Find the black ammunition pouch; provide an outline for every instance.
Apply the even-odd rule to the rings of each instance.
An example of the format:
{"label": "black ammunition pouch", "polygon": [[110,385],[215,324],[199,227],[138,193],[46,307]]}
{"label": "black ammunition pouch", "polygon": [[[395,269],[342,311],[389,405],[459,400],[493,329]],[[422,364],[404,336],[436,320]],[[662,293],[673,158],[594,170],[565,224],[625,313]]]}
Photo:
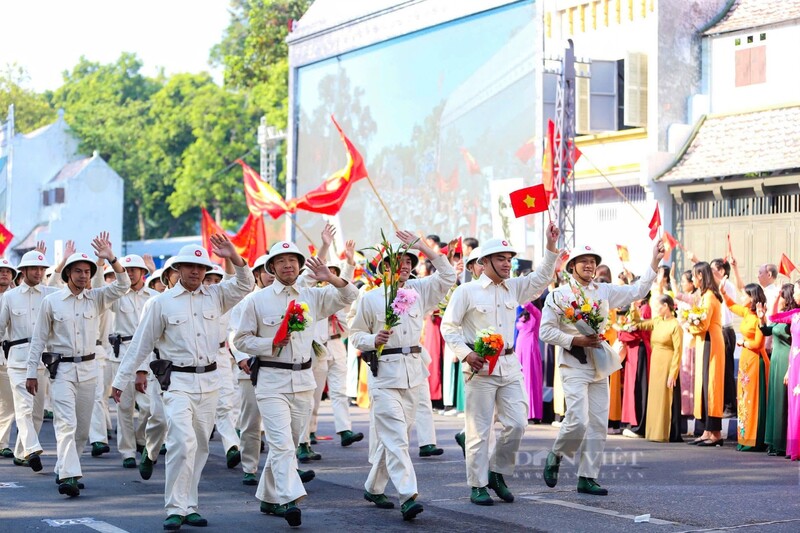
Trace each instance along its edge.
{"label": "black ammunition pouch", "polygon": [[55,378],[57,374],[57,370],[61,360],[62,354],[58,353],[50,352],[43,352],[41,360],[47,369],[49,373],[51,380]]}
{"label": "black ammunition pouch", "polygon": [[256,355],[248,359],[248,363],[250,371],[250,379],[254,387],[256,387],[258,379],[259,371],[261,364],[259,359]]}
{"label": "black ammunition pouch", "polygon": [[167,391],[171,383],[172,363],[171,361],[167,360],[156,359],[149,364],[151,370],[154,376],[159,383],[162,391]]}

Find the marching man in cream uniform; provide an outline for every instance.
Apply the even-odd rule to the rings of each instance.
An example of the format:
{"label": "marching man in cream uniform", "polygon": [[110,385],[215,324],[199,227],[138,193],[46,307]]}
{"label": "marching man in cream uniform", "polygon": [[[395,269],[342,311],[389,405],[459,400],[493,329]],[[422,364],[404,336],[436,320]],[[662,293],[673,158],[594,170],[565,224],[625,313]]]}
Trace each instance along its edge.
{"label": "marching man in cream uniform", "polygon": [[165,499],[167,518],[163,524],[164,530],[178,530],[184,524],[203,527],[209,522],[198,513],[198,488],[200,477],[208,456],[210,435],[214,424],[220,378],[217,369],[217,355],[221,331],[220,317],[251,291],[254,285],[252,273],[226,236],[215,234],[210,238],[214,253],[220,257],[230,259],[235,269],[235,277],[216,285],[204,286],[203,280],[207,271],[213,267],[206,250],[196,245],[185,245],[174,259],[172,268],[179,272],[180,280],[173,288],[155,297],[146,307],[136,332],[114,382],[114,397],[117,401],[141,364],[151,354],[158,343],[160,360],[171,364],[170,382],[162,396],[167,425]]}
{"label": "marching man in cream uniform", "polygon": [[[5,357],[0,358],[0,456],[7,458],[14,458],[15,456],[10,447],[11,431],[15,416],[15,408],[12,388],[7,371],[7,361]],[[8,259],[2,258],[0,261],[0,299],[2,299],[6,292],[13,287],[13,281],[16,277],[18,272]],[[4,337],[0,340],[10,340]],[[15,457],[15,461],[20,460]]]}
{"label": "marching man in cream uniform", "polygon": [[[603,332],[609,310],[625,306],[646,296],[656,276],[656,270],[664,253],[663,242],[659,239],[654,248],[651,262],[637,282],[631,285],[620,285],[594,282],[596,268],[601,262],[601,256],[589,245],[576,246],[567,258],[566,271],[571,275],[569,282],[555,289],[545,300],[539,339],[549,344],[563,348],[562,356],[557,362],[561,375],[566,402],[566,414],[555,442],[544,467],[544,482],[551,488],[556,486],[561,457],[579,455],[577,492],[595,495],[607,495],[608,491],[597,483],[607,434],[609,395],[608,373],[600,370],[611,366],[598,362],[587,348],[599,348],[603,341],[600,335],[582,335],[573,324],[565,321],[563,307],[574,299],[574,291],[580,289],[591,301],[598,302],[605,322],[599,329]],[[620,367],[617,359],[615,370]]]}
{"label": "marching man in cream uniform", "polygon": [[[284,517],[291,527],[301,525],[301,512],[296,503],[306,495],[297,466],[295,449],[307,431],[313,405],[313,397],[316,384],[311,367],[313,354],[312,343],[316,320],[323,320],[354,301],[359,292],[352,284],[334,275],[319,258],[311,257],[306,261],[294,243],[278,242],[270,248],[266,265],[267,270],[275,276],[275,283],[246,297],[233,343],[239,351],[257,356],[260,368],[257,375],[256,396],[261,414],[269,450],[256,495],[262,501],[261,512]],[[274,339],[289,303],[293,300],[298,304],[306,304],[307,324],[304,330],[289,334],[283,342],[275,343]],[[309,271],[308,277],[318,282],[328,282],[326,287],[307,287],[296,283],[304,264]]]}
{"label": "marching man in cream uniform", "polygon": [[[420,387],[429,387],[422,365],[420,340],[425,314],[435,308],[456,281],[456,273],[445,256],[435,252],[423,240],[419,240],[409,231],[398,231],[397,236],[405,245],[414,245],[400,260],[399,280],[403,288],[415,290],[418,297],[407,314],[401,316],[399,324],[390,331],[384,330],[385,318],[385,298],[383,290],[374,290],[364,293],[358,301],[356,313],[350,325],[351,329],[350,340],[362,353],[375,351],[379,345],[384,345],[376,376],[368,371],[368,385],[371,398],[370,461],[372,467],[365,485],[364,498],[381,508],[393,508],[394,504],[384,495],[385,488],[390,478],[399,494],[403,519],[410,520],[423,511],[423,506],[416,499],[418,495],[415,471],[409,453],[409,432],[415,420]],[[433,275],[422,279],[408,279],[419,260],[420,251],[430,258],[437,271]],[[382,263],[388,258],[385,252]]]}
{"label": "marching man in cream uniform", "polygon": [[51,390],[57,445],[57,474],[59,481],[59,493],[74,497],[80,494],[78,481],[82,476],[80,453],[88,438],[96,390],[97,369],[95,351],[99,328],[99,315],[128,290],[130,283],[128,276],[115,255],[107,235],[104,231],[92,243],[96,256],[110,262],[116,275],[115,283],[99,288],[90,289],[91,281],[98,267],[86,253],[75,253],[68,258],[60,275],[67,287],[45,297],[41,306],[29,347],[26,389],[35,396],[39,389],[39,370],[45,350],[56,361],[56,371]]}
{"label": "marching man in cream uniform", "polygon": [[43,450],[37,437],[42,425],[45,399],[49,394],[49,384],[48,375],[44,365],[39,365],[37,376],[42,386],[36,396],[31,395],[26,388],[29,343],[43,299],[46,295],[56,292],[57,288],[43,285],[44,272],[49,266],[42,251],[33,250],[24,254],[18,267],[23,276],[19,286],[3,294],[0,310],[0,336],[7,341],[8,351],[8,359],[6,363],[14,400],[15,416],[18,432],[17,444],[15,450],[15,458],[27,461],[29,466],[37,472],[43,469],[39,455]]}
{"label": "marching man in cream uniform", "polygon": [[[125,359],[128,348],[138,325],[146,302],[158,293],[146,287],[145,280],[148,269],[143,258],[137,255],[127,255],[120,260],[131,280],[131,286],[127,293],[112,305],[114,320],[112,332],[108,337],[111,348],[108,358],[113,366],[113,376],[117,375],[121,362]],[[136,468],[135,456],[137,444],[134,425],[135,403],[140,405],[140,417],[149,418],[149,398],[140,392],[135,391],[133,381],[124,389],[117,407],[117,447],[123,459],[123,467],[128,468]]]}
{"label": "marching man in cream uniform", "polygon": [[[507,240],[492,239],[483,244],[478,260],[485,268],[481,277],[457,288],[451,298],[444,315],[441,328],[444,339],[462,363],[465,380],[466,462],[468,484],[472,487],[470,502],[479,505],[490,505],[494,503],[487,490],[491,488],[504,501],[513,503],[514,497],[504,481],[504,475],[513,475],[518,451],[527,423],[528,401],[524,390],[521,366],[512,348],[516,321],[516,309],[521,304],[535,299],[546,289],[553,277],[555,262],[558,256],[556,245],[560,232],[551,221],[546,231],[547,249],[539,268],[527,276],[511,279],[511,262],[516,253]],[[490,328],[502,336],[506,346],[490,376],[486,367],[486,360],[474,352],[474,343],[478,332]],[[490,436],[496,419],[503,426],[490,458]]]}

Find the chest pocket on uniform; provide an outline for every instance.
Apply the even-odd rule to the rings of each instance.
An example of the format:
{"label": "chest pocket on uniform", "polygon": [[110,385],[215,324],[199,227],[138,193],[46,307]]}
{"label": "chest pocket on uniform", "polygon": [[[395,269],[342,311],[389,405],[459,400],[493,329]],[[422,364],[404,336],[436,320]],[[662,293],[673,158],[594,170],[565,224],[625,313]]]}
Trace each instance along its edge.
{"label": "chest pocket on uniform", "polygon": [[172,315],[167,317],[167,321],[170,326],[180,326],[188,321],[188,315]]}
{"label": "chest pocket on uniform", "polygon": [[262,325],[268,328],[278,327],[281,322],[283,317],[280,315],[270,315],[262,317],[261,321]]}
{"label": "chest pocket on uniform", "polygon": [[83,312],[83,318],[87,320],[90,320],[95,318],[96,314],[96,312],[92,310],[88,310]]}
{"label": "chest pocket on uniform", "polygon": [[492,306],[488,304],[476,304],[475,306],[475,310],[480,313],[483,314],[487,314],[491,312],[492,308]]}
{"label": "chest pocket on uniform", "polygon": [[135,311],[135,307],[128,299],[124,299],[126,300],[121,301],[119,307],[120,312],[125,313],[131,313]]}
{"label": "chest pocket on uniform", "polygon": [[26,308],[20,308],[16,309],[12,309],[11,312],[13,316],[15,316],[19,317],[24,316],[28,314],[28,309]]}

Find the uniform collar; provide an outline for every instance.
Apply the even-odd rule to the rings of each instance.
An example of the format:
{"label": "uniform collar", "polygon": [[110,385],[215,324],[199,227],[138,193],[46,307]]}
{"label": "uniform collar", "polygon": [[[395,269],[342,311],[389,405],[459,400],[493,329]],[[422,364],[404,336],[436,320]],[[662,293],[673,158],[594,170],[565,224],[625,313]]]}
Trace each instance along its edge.
{"label": "uniform collar", "polygon": [[274,294],[279,294],[285,290],[283,289],[287,289],[289,293],[300,294],[295,285],[285,285],[280,282],[276,279],[269,287],[273,290]]}
{"label": "uniform collar", "polygon": [[92,300],[95,298],[91,290],[87,289],[84,289],[75,296],[68,287],[63,289],[64,294],[62,296],[62,300],[66,300],[70,296],[74,296],[76,299],[81,300],[85,298]]}
{"label": "uniform collar", "polygon": [[41,283],[40,283],[33,287],[29,285],[25,282],[23,281],[18,287],[20,292],[22,293],[26,293],[30,291],[42,292],[41,289]]}
{"label": "uniform collar", "polygon": [[[481,284],[482,288],[486,289],[487,288],[494,283],[491,278],[490,278],[483,272],[477,282]],[[506,280],[502,280],[500,284],[495,284],[507,290]]]}
{"label": "uniform collar", "polygon": [[178,297],[185,293],[190,294],[195,294],[200,293],[204,295],[210,294],[207,286],[201,283],[197,290],[191,292],[181,284],[180,280],[173,288],[169,290],[169,291],[174,298]]}

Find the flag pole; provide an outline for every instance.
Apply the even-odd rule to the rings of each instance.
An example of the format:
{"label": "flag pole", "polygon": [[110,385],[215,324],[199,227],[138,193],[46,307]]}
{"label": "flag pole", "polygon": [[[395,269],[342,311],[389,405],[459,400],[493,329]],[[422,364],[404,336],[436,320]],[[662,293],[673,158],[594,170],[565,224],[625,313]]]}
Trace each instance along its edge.
{"label": "flag pole", "polygon": [[387,207],[374,184],[369,175],[365,176],[369,183],[372,189],[380,203],[387,215],[391,223],[396,231],[400,231],[399,227],[391,215]]}
{"label": "flag pole", "polygon": [[314,241],[312,239],[305,230],[303,230],[301,226],[298,224],[296,220],[294,220],[294,224],[295,228],[299,230],[302,235],[308,240],[309,244],[314,245]]}

